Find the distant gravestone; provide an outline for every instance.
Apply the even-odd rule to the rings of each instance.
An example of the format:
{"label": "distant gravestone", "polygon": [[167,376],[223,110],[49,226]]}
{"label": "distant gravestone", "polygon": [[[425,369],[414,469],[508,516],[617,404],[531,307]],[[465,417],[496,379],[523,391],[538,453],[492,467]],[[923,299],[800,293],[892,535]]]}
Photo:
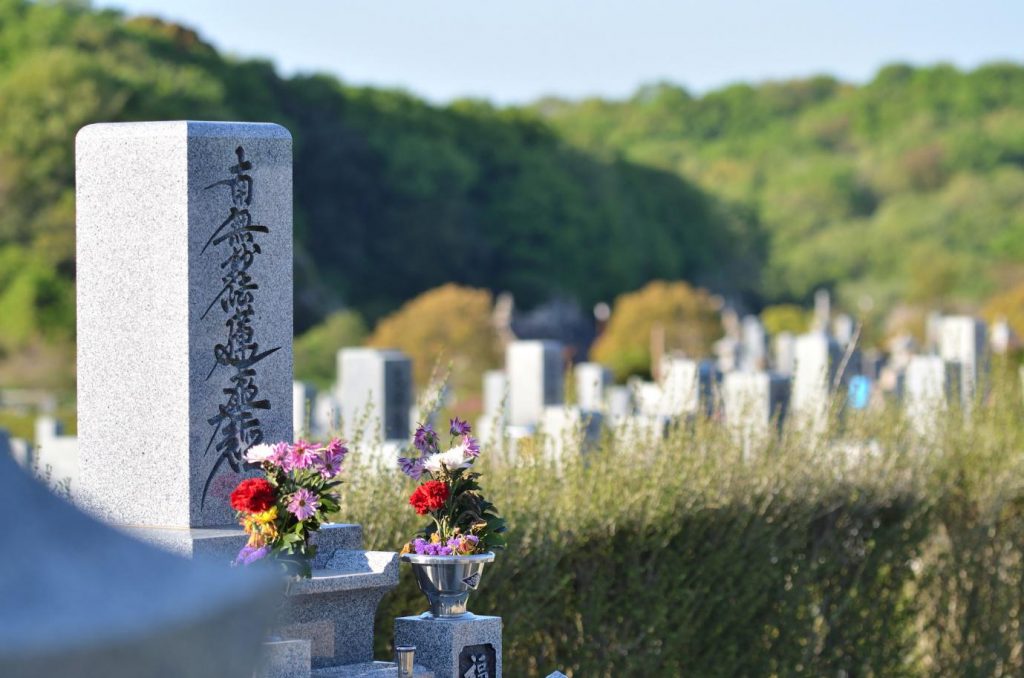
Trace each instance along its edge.
{"label": "distant gravestone", "polygon": [[697,361],[676,357],[668,357],[662,360],[662,381],[660,394],[661,400],[655,413],[667,417],[690,416],[698,414],[710,415],[713,408],[713,391],[717,373],[714,365],[709,361]]}
{"label": "distant gravestone", "polygon": [[314,428],[313,419],[313,410],[316,397],[316,390],[312,385],[304,382],[294,381],[292,398],[293,408],[293,434],[296,439],[310,437]]}
{"label": "distant gravestone", "polygon": [[52,488],[63,494],[69,493],[73,488],[77,490],[80,472],[79,445],[76,437],[63,435],[63,425],[53,417],[44,415],[37,418],[35,422],[35,449],[32,455],[36,473]]}
{"label": "distant gravestone", "polygon": [[728,335],[714,342],[713,349],[718,370],[723,373],[731,372],[740,368],[742,356],[742,341]]}
{"label": "distant gravestone", "polygon": [[722,385],[722,399],[727,425],[743,441],[752,442],[761,440],[770,433],[772,421],[781,424],[788,410],[790,391],[790,381],[786,376],[765,372],[734,372],[724,375]]}
{"label": "distant gravestone", "polygon": [[581,410],[588,412],[604,411],[606,403],[606,389],[612,384],[612,376],[609,369],[598,363],[587,362],[576,365],[574,369],[576,396],[577,403]]}
{"label": "distant gravestone", "polygon": [[747,315],[742,322],[742,354],[740,368],[749,371],[757,371],[767,368],[767,335],[764,327],[759,318],[753,315]]}
{"label": "distant gravestone", "polygon": [[856,326],[853,317],[847,314],[839,314],[834,319],[832,323],[832,333],[841,348],[844,349],[852,342]]}
{"label": "distant gravestone", "polygon": [[941,418],[947,410],[947,396],[950,385],[950,368],[940,356],[914,356],[909,361],[906,368],[902,385],[906,416],[912,428],[921,435],[928,435],[934,433]]}
{"label": "distant gravestone", "polygon": [[833,385],[842,355],[838,345],[832,338],[823,332],[813,332],[797,337],[795,345],[795,365],[792,383],[791,408],[794,417],[798,417],[802,425],[810,426],[815,430],[820,430],[826,421]]}
{"label": "distant gravestone", "polygon": [[773,342],[773,355],[774,371],[780,374],[787,375],[792,375],[795,368],[796,344],[796,338],[791,332],[781,332],[774,337]]}
{"label": "distant gravestone", "polygon": [[517,341],[509,344],[506,350],[506,372],[508,376],[509,406],[509,423],[513,426],[535,426],[540,422],[545,407],[563,404],[563,368],[561,344],[551,341]]}
{"label": "distant gravestone", "polygon": [[338,353],[338,389],[337,398],[341,405],[342,424],[345,436],[351,439],[358,436],[371,440],[379,439],[383,441],[406,440],[410,431],[410,412],[414,401],[411,359],[400,351],[368,348],[343,348]]}
{"label": "distant gravestone", "polygon": [[81,472],[79,497],[85,506],[112,523],[179,528],[222,526],[235,522],[227,496],[247,470],[242,456],[252,444],[292,439],[292,146],[289,132],[274,124],[178,121],[89,125],[77,136],[77,278],[78,420]]}
{"label": "distant gravestone", "polygon": [[633,415],[635,412],[633,396],[630,388],[626,386],[610,386],[607,390],[608,414],[612,419],[616,419]]}
{"label": "distant gravestone", "polygon": [[483,379],[483,415],[503,420],[507,417],[508,380],[506,373],[502,370],[492,370],[485,372]]}
{"label": "distant gravestone", "polygon": [[982,320],[968,316],[947,316],[942,318],[939,328],[939,355],[953,367],[959,399],[962,407],[969,409],[982,381],[986,378],[988,369],[987,360],[986,325]]}
{"label": "distant gravestone", "polygon": [[828,290],[824,289],[818,289],[814,295],[814,304],[813,325],[812,330],[816,332],[827,332],[830,326],[831,312],[831,296]]}

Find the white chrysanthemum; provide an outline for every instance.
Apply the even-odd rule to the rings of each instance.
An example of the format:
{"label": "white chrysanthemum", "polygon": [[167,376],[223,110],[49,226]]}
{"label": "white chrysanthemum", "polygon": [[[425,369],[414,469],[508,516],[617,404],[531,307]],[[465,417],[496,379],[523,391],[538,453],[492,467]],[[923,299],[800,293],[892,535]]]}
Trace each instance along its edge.
{"label": "white chrysanthemum", "polygon": [[424,462],[424,468],[431,473],[436,473],[440,471],[442,466],[450,471],[461,468],[469,468],[471,459],[466,453],[466,449],[464,445],[459,445],[443,453],[438,453],[427,458]]}
{"label": "white chrysanthemum", "polygon": [[274,446],[265,443],[250,447],[243,456],[248,463],[259,464],[265,461],[273,454]]}

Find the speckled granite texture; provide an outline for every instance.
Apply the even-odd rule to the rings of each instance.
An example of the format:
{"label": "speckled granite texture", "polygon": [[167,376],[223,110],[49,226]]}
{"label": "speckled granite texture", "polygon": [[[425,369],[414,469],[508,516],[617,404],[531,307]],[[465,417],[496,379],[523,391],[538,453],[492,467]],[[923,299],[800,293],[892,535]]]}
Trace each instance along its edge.
{"label": "speckled granite texture", "polygon": [[[226,565],[233,560],[246,541],[246,536],[240,528],[222,529],[212,528],[190,529],[142,528],[126,528],[126,532],[133,537],[149,542],[163,549],[183,556]],[[319,547],[312,568],[324,569],[338,550],[359,550],[362,544],[362,529],[360,525],[346,524],[325,524],[313,535],[312,540]]]}
{"label": "speckled granite texture", "polygon": [[[76,499],[107,522],[140,527],[223,527],[235,522],[226,498],[241,476],[229,464],[241,454],[231,446],[230,423],[245,415],[246,448],[258,429],[267,442],[292,438],[292,140],[287,130],[274,124],[177,121],[89,125],[80,131],[76,139],[78,419],[81,473]],[[244,413],[235,412],[229,393],[243,379],[246,390]],[[228,322],[253,330],[229,337]]]}
{"label": "speckled granite texture", "polygon": [[[312,678],[399,678],[398,670],[396,664],[389,662],[370,662],[343,666],[315,669],[311,674]],[[414,668],[414,677],[419,678],[434,678],[434,673],[417,664]]]}
{"label": "speckled granite texture", "polygon": [[309,638],[312,642],[312,665],[316,668],[345,664],[372,662],[373,658],[373,628],[376,611],[382,596],[398,584],[398,558],[397,553],[337,550],[325,569],[314,570],[312,579],[296,581],[290,585],[287,604],[279,615],[279,633],[286,638]]}
{"label": "speckled granite texture", "polygon": [[463,649],[469,646],[490,645],[494,650],[496,662],[496,675],[488,678],[500,678],[502,674],[502,657],[501,644],[502,622],[501,617],[469,615],[463,618],[453,619],[439,619],[424,615],[412,617],[400,617],[395,620],[395,646],[411,645],[416,647],[416,662],[434,672],[436,678],[462,678],[459,673],[459,659]]}
{"label": "speckled granite texture", "polygon": [[309,640],[277,640],[264,642],[261,647],[259,663],[254,678],[309,678],[310,673],[311,646]]}

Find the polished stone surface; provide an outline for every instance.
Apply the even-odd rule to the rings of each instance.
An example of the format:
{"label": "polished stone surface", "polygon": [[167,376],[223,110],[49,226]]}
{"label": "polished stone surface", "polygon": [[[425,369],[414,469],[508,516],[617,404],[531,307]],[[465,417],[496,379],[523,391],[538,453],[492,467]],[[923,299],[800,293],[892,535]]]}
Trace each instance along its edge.
{"label": "polished stone surface", "polygon": [[[139,527],[217,527],[235,522],[226,498],[242,475],[234,468],[244,448],[261,437],[268,442],[292,438],[292,143],[288,130],[273,124],[175,121],[89,125],[80,131],[76,140],[78,417],[81,479],[76,497],[95,514],[110,522]],[[231,336],[229,327],[252,329]]]}
{"label": "polished stone surface", "polygon": [[421,664],[435,673],[436,678],[462,678],[459,669],[460,656],[464,649],[476,646],[488,647],[493,650],[496,663],[496,673],[488,678],[500,678],[502,674],[502,647],[501,643],[502,621],[500,617],[470,615],[455,619],[435,618],[428,615],[396,618],[395,623],[395,646],[411,645],[416,647],[416,663]]}

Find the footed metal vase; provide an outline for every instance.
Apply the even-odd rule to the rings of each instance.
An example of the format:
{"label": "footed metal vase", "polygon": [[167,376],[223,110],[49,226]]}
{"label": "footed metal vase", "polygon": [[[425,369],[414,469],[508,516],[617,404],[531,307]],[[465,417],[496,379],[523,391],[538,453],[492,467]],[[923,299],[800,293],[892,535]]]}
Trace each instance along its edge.
{"label": "footed metal vase", "polygon": [[470,592],[478,588],[484,567],[488,563],[493,562],[495,556],[492,551],[484,554],[464,556],[442,556],[405,554],[400,557],[412,565],[420,589],[426,597],[430,605],[429,614],[436,618],[457,618],[470,614],[466,608]]}

